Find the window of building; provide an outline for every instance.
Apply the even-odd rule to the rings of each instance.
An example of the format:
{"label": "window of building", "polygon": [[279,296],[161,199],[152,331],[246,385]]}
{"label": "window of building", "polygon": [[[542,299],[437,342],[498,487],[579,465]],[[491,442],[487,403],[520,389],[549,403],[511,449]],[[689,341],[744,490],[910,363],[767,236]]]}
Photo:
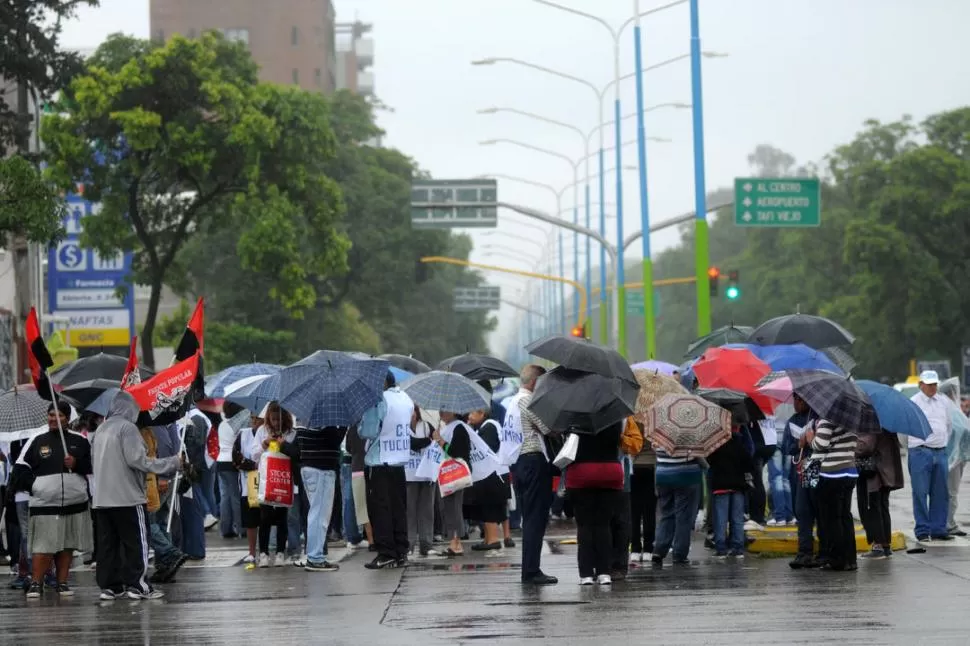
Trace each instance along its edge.
{"label": "window of building", "polygon": [[249,30],[245,28],[230,28],[221,30],[226,39],[233,42],[239,42],[249,45]]}
{"label": "window of building", "polygon": [[294,26],[291,32],[291,44],[296,47],[299,43],[299,31],[298,27]]}
{"label": "window of building", "polygon": [[293,83],[298,85],[299,83],[299,71],[297,68],[293,68],[292,73],[292,81]]}

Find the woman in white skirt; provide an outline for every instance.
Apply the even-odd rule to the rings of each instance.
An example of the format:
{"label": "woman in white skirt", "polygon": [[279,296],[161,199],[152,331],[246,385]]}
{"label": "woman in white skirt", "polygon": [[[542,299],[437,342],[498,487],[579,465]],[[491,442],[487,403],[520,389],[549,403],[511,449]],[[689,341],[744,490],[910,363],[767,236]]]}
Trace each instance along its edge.
{"label": "woman in white skirt", "polygon": [[16,465],[18,489],[30,492],[28,533],[29,537],[28,548],[32,556],[33,580],[26,592],[28,600],[41,597],[43,576],[53,562],[56,568],[57,582],[56,590],[59,596],[72,596],[73,592],[67,582],[74,551],[91,551],[92,537],[88,488],[86,476],[92,473],[90,444],[82,434],[67,430],[71,409],[65,401],[51,404],[48,414],[48,432],[34,436],[22,449]]}

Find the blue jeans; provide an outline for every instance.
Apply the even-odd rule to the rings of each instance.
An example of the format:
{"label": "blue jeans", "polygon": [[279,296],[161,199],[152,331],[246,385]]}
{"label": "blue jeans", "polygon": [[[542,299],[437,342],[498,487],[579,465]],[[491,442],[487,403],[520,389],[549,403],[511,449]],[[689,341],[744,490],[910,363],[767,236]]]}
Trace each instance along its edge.
{"label": "blue jeans", "polygon": [[909,448],[908,464],[912,490],[914,519],[916,524],[915,533],[918,538],[928,536],[934,537],[947,535],[947,518],[949,498],[947,481],[948,469],[946,453],[945,449],[932,449],[924,447]]}
{"label": "blue jeans", "polygon": [[[301,537],[306,529],[306,494],[305,484],[293,495],[293,504],[289,509],[287,513],[287,539],[286,552],[288,556],[299,556],[303,550]],[[278,546],[276,551],[282,551],[282,546]],[[323,551],[326,552],[325,546]]]}
{"label": "blue jeans", "polygon": [[204,559],[206,554],[205,547],[204,520],[205,513],[202,506],[203,493],[200,484],[193,484],[192,489],[192,498],[180,495],[179,504],[179,515],[181,523],[182,551],[192,559]]}
{"label": "blue jeans", "polygon": [[342,464],[340,474],[340,482],[342,501],[343,529],[344,537],[349,543],[356,544],[362,540],[360,529],[356,521],[356,510],[353,497],[352,488],[352,469],[350,464]]}
{"label": "blue jeans", "polygon": [[24,570],[28,575],[32,572],[31,568],[32,564],[31,554],[28,548],[29,508],[29,501],[15,502],[18,523],[21,529],[20,538],[20,554],[21,562],[25,564],[26,569]]}
{"label": "blue jeans", "polygon": [[[200,470],[201,480],[198,486],[201,488],[202,495],[200,501],[203,516],[210,515],[218,517],[220,512],[215,500],[216,472],[214,467],[203,466]],[[195,493],[192,495],[199,495]]]}
{"label": "blue jeans", "polygon": [[672,548],[674,561],[687,561],[689,553],[691,533],[697,515],[702,493],[701,484],[682,487],[657,486],[659,520],[653,554],[655,558],[663,559]]}
{"label": "blue jeans", "polygon": [[[722,553],[728,550],[739,552],[744,550],[744,543],[745,539],[744,530],[745,495],[739,491],[713,495],[714,528],[714,538],[715,548],[718,553]],[[727,529],[730,524],[729,543]]]}
{"label": "blue jeans", "polygon": [[239,534],[243,532],[241,514],[241,490],[238,471],[218,471],[220,490],[220,530],[223,536],[231,534]]}
{"label": "blue jeans", "polygon": [[309,562],[319,563],[324,561],[327,533],[332,514],[337,475],[335,471],[327,471],[309,467],[301,467],[301,474],[309,504],[307,527],[307,558]]}
{"label": "blue jeans", "polygon": [[783,454],[781,450],[776,450],[768,464],[770,491],[773,519],[780,522],[787,522],[794,518],[792,495],[789,474],[792,466],[789,457]]}
{"label": "blue jeans", "polygon": [[797,532],[798,536],[798,555],[814,556],[815,551],[814,529],[818,519],[818,506],[816,489],[803,487],[796,482],[796,486],[794,492],[796,517],[798,524]]}

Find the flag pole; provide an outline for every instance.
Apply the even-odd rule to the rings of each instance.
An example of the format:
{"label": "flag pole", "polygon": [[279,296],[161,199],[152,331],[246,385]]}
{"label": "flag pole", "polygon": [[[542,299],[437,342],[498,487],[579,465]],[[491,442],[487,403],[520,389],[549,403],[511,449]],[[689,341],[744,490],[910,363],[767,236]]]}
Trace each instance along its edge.
{"label": "flag pole", "polygon": [[[175,508],[179,498],[178,490],[179,482],[183,471],[180,468],[176,473],[172,481],[172,493],[166,527],[166,532],[170,534]],[[184,437],[185,439],[185,425],[184,422],[180,425],[179,438],[179,450],[178,455],[181,455],[185,449]]]}
{"label": "flag pole", "polygon": [[60,418],[60,412],[57,408],[57,404],[58,400],[49,377],[45,371],[44,375],[48,385],[52,403],[55,407],[57,423],[60,437],[65,457],[67,457],[68,453],[64,432]]}

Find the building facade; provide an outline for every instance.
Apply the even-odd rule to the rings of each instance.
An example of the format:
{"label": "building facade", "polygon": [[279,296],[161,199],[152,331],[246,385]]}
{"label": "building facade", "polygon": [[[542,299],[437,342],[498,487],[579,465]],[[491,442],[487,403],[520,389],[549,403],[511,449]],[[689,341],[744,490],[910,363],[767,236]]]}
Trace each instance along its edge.
{"label": "building facade", "polygon": [[297,85],[306,90],[328,93],[337,89],[337,58],[335,36],[335,12],[332,0],[150,0],[150,30],[152,39],[164,41],[177,34],[193,39],[208,30],[220,30],[227,38],[247,44],[260,70],[261,80],[284,85]]}
{"label": "building facade", "polygon": [[372,70],[374,62],[374,39],[364,36],[372,31],[374,26],[357,21],[353,23],[337,23],[336,28],[337,39],[336,54],[336,89],[346,89],[365,96],[373,95],[374,91],[374,78]]}

